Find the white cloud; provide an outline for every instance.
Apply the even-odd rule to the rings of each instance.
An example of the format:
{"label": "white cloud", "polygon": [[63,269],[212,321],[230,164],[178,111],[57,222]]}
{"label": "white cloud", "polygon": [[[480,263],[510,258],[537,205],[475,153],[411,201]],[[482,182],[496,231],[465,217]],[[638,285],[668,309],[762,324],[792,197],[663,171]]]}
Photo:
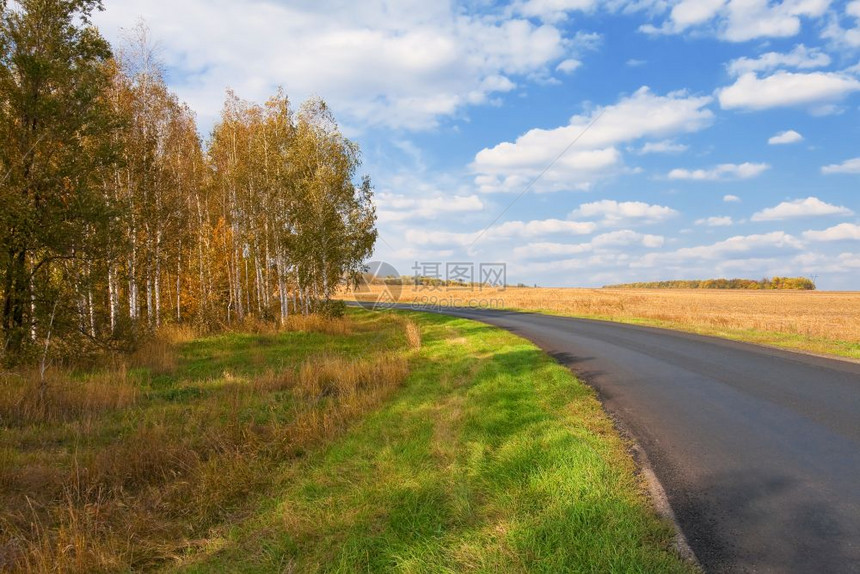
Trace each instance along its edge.
{"label": "white cloud", "polygon": [[231,86],[240,96],[257,101],[265,100],[281,84],[296,101],[321,93],[342,117],[359,126],[376,125],[415,129],[430,128],[467,107],[489,103],[497,95],[514,89],[517,78],[548,74],[578,46],[576,40],[565,39],[557,27],[520,18],[501,18],[460,10],[454,3],[405,0],[394,2],[363,2],[344,4],[334,0],[286,3],[273,0],[113,0],[94,20],[112,42],[121,41],[121,28],[131,28],[140,15],[145,19],[174,80],[171,87],[200,114],[203,125],[211,124],[220,111],[225,87]]}
{"label": "white cloud", "polygon": [[[804,253],[794,258],[794,263],[801,265],[806,274],[837,273],[850,273],[855,274],[857,269],[860,269],[860,256],[856,253],[842,253],[838,255],[833,255],[818,253]],[[853,285],[852,283],[848,283],[850,289]]]}
{"label": "white cloud", "polygon": [[600,282],[605,274],[594,273],[598,269],[616,268],[626,266],[631,257],[624,253],[614,252],[606,254],[594,254],[587,257],[577,258],[561,259],[518,265],[519,270],[528,277],[538,273],[576,272],[564,280],[567,284],[576,284],[582,281],[581,277],[587,275],[593,283]]}
{"label": "white cloud", "polygon": [[736,43],[764,37],[793,37],[801,31],[801,17],[817,18],[825,14],[831,2],[830,0],[785,0],[773,4],[768,0],[733,0],[729,3],[728,18],[722,34],[725,39]]}
{"label": "white cloud", "polygon": [[573,218],[591,218],[600,219],[602,224],[606,226],[616,226],[634,223],[656,223],[664,221],[679,215],[678,211],[666,206],[648,204],[643,202],[620,202],[613,200],[603,200],[582,204],[569,215]]}
{"label": "white cloud", "polygon": [[548,170],[542,174],[541,163],[546,167],[553,158],[547,158],[542,152],[550,150],[535,148],[529,150],[523,149],[522,155],[517,156],[515,150],[496,147],[491,150],[485,150],[479,153],[472,167],[476,171],[482,172],[474,179],[481,193],[512,192],[524,191],[530,184],[532,191],[587,190],[595,179],[621,163],[621,153],[613,147],[595,150],[570,150]]}
{"label": "white cloud", "polygon": [[840,73],[825,72],[797,73],[779,71],[770,76],[761,79],[754,73],[743,74],[733,85],[719,90],[717,95],[722,109],[744,109],[757,110],[780,107],[826,103],[839,100],[851,93],[860,90],[860,80]]}
{"label": "white cloud", "polygon": [[727,68],[732,75],[737,76],[752,72],[769,72],[782,68],[789,68],[803,70],[821,68],[829,66],[831,62],[830,56],[819,48],[807,48],[804,44],[799,44],[790,52],[786,53],[770,52],[763,54],[756,58],[740,58],[732,61]]}
{"label": "white cloud", "polygon": [[860,241],[860,225],[848,223],[843,223],[821,231],[813,230],[807,231],[803,233],[803,238],[813,241],[821,241],[823,242],[830,241],[856,240]]}
{"label": "white cloud", "polygon": [[648,142],[644,144],[638,153],[645,155],[645,154],[660,153],[681,153],[688,150],[690,147],[684,144],[679,144],[670,140],[662,140],[664,141],[652,142]]}
{"label": "white cloud", "polygon": [[851,210],[843,206],[838,206],[827,203],[815,197],[807,197],[809,198],[783,202],[776,206],[771,208],[767,208],[756,213],[752,216],[751,220],[756,222],[780,220],[802,217],[840,215],[849,216],[853,214]]}
{"label": "white cloud", "polygon": [[463,196],[440,196],[428,198],[416,198],[384,193],[379,195],[377,201],[378,217],[381,222],[394,222],[415,219],[434,219],[441,215],[468,212],[475,212],[483,210],[485,206],[481,199],[477,195]]}
{"label": "white cloud", "polygon": [[528,259],[543,259],[555,257],[565,257],[598,251],[602,252],[606,251],[613,252],[619,248],[642,247],[649,249],[656,249],[664,246],[665,240],[663,236],[639,233],[631,230],[620,230],[599,235],[593,238],[590,242],[574,244],[547,242],[537,242],[514,248],[514,255],[519,258]]}
{"label": "white cloud", "polygon": [[677,253],[684,257],[692,257],[708,259],[714,259],[735,254],[760,250],[764,248],[778,248],[803,249],[803,243],[793,236],[782,231],[777,231],[765,234],[756,234],[744,236],[734,236],[711,245],[678,249]]}
{"label": "white cloud", "polygon": [[505,222],[491,229],[493,234],[504,237],[513,236],[527,238],[554,234],[586,235],[594,232],[597,227],[595,223],[552,219],[536,220],[526,222],[518,221]]}
{"label": "white cloud", "polygon": [[447,247],[456,246],[464,247],[469,245],[476,241],[479,237],[479,232],[466,233],[443,231],[430,231],[422,229],[408,229],[405,235],[406,242],[413,245],[419,245],[423,247],[432,246],[443,246]]}
{"label": "white cloud", "polygon": [[596,223],[550,219],[545,220],[519,221],[510,221],[491,227],[485,231],[465,232],[431,231],[420,229],[408,229],[405,236],[409,244],[425,245],[458,246],[467,247],[478,241],[502,241],[517,238],[535,238],[554,234],[567,235],[587,235],[593,233],[597,228]]}
{"label": "white cloud", "polygon": [[780,145],[797,143],[803,141],[803,136],[795,130],[786,130],[778,133],[768,139],[768,145]]}
{"label": "white cloud", "polygon": [[788,263],[793,267],[798,269],[797,275],[826,277],[830,282],[835,279],[834,275],[841,274],[851,274],[842,280],[840,289],[853,290],[857,271],[860,267],[860,257],[855,253],[844,253],[837,255],[818,253],[805,253],[796,256]]}
{"label": "white cloud", "polygon": [[723,201],[727,203],[738,202],[742,202],[741,198],[735,195],[728,194],[723,196]]}
{"label": "white cloud", "polygon": [[653,16],[665,13],[675,0],[516,0],[509,12],[554,23],[566,20],[571,12],[592,13],[603,9],[606,13],[629,15],[643,12]]}
{"label": "white cloud", "polygon": [[557,22],[565,19],[568,12],[579,11],[589,12],[597,8],[598,4],[598,0],[527,0],[516,4],[516,11],[526,17],[535,17],[548,22]]}
{"label": "white cloud", "polygon": [[404,266],[400,267],[401,273],[406,275],[408,269],[411,270],[411,266],[416,261],[443,261],[451,258],[455,254],[454,250],[450,249],[435,250],[426,248],[428,246],[422,246],[418,247],[404,247],[386,252],[385,258],[391,260],[398,260],[410,262],[409,266]]}
{"label": "white cloud", "polygon": [[667,20],[660,27],[650,24],[646,24],[640,27],[641,32],[657,35],[664,34],[676,34],[681,33],[691,28],[708,23],[724,11],[727,0],[681,0],[672,6]]}
{"label": "white cloud", "polygon": [[857,158],[850,159],[838,164],[833,164],[822,167],[822,174],[860,174],[860,157]]}
{"label": "white cloud", "polygon": [[741,164],[721,164],[711,169],[701,169],[691,170],[679,168],[669,172],[668,178],[675,180],[714,181],[728,179],[747,179],[755,177],[761,174],[770,168],[769,164],[761,163],[753,163],[748,162]]}
{"label": "white cloud", "polygon": [[837,272],[841,272],[850,271],[854,269],[860,269],[860,256],[856,253],[843,253],[838,256],[838,263]]}
{"label": "white cloud", "polygon": [[692,26],[700,25],[713,19],[725,6],[727,0],[682,0],[671,9],[670,17],[674,25],[675,30],[680,32]]}
{"label": "white cloud", "polygon": [[786,53],[768,52],[756,58],[748,58],[744,57],[731,61],[728,66],[729,73],[734,76],[738,76],[752,72],[769,72],[779,68],[812,69],[826,67],[831,63],[831,58],[819,48],[806,48],[803,44],[799,44],[790,52]]}
{"label": "white cloud", "polygon": [[[860,267],[860,256],[856,253],[842,253],[838,255],[832,255],[817,253],[804,253],[794,258],[793,263],[801,266],[803,273],[807,275],[818,274],[834,274],[851,273],[853,278]],[[847,288],[853,290],[855,283],[849,281],[845,284]]]}
{"label": "white cloud", "polygon": [[843,28],[838,18],[833,17],[824,31],[823,37],[831,40],[838,46],[842,47],[855,48],[860,46],[860,0],[853,0],[845,5],[844,15],[847,20],[852,21],[848,28]]}
{"label": "white cloud", "polygon": [[[661,137],[698,131],[710,125],[714,114],[706,107],[711,101],[711,97],[696,97],[683,92],[674,92],[664,96],[654,94],[644,86],[632,95],[621,100],[616,104],[596,109],[588,115],[573,116],[568,125],[554,129],[534,129],[517,138],[515,142],[505,142],[483,150],[476,155],[472,168],[477,173],[476,182],[482,192],[506,192],[522,191],[526,185],[542,174],[535,191],[552,191],[578,189],[586,189],[597,179],[619,169],[622,160],[618,145],[649,137]],[[544,173],[545,169],[557,158],[555,164]],[[569,150],[558,158],[565,149]]]}
{"label": "white cloud", "polygon": [[513,252],[515,257],[523,259],[540,259],[556,257],[567,257],[580,254],[587,253],[593,250],[591,243],[570,244],[547,242],[540,242],[536,243],[530,243],[524,246],[516,247]]}
{"label": "white cloud", "polygon": [[647,24],[639,28],[642,32],[653,34],[677,34],[695,30],[704,30],[730,42],[743,42],[759,38],[782,38],[795,36],[801,31],[801,18],[818,18],[825,14],[830,4],[830,0],[784,0],[780,2],[769,2],[769,0],[682,0],[673,4],[666,20],[659,26]]}
{"label": "white cloud", "polygon": [[646,254],[630,267],[664,267],[676,265],[682,265],[686,266],[691,263],[720,261],[724,264],[727,260],[751,257],[760,258],[787,250],[799,250],[803,248],[803,243],[795,237],[782,231],[777,231],[765,234],[758,234],[743,236],[736,236],[708,245],[681,248],[673,252],[653,253]]}
{"label": "white cloud", "polygon": [[582,66],[582,62],[576,59],[567,59],[558,64],[556,70],[566,74],[570,74]]}
{"label": "white cloud", "polygon": [[665,239],[663,236],[643,234],[630,230],[620,230],[598,235],[591,242],[594,247],[617,247],[637,245],[641,245],[648,248],[658,248],[664,245]]}
{"label": "white cloud", "polygon": [[733,221],[731,217],[727,216],[715,216],[696,220],[695,223],[697,225],[701,225],[710,227],[714,227],[729,226],[733,225]]}

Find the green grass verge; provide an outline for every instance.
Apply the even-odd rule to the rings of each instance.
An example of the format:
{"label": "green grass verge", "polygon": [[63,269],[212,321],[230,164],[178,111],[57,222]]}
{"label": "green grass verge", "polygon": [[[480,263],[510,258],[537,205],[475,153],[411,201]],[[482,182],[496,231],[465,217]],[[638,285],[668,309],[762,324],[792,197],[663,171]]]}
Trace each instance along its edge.
{"label": "green grass verge", "polygon": [[[428,314],[410,314],[422,327],[423,345],[411,355],[411,372],[403,387],[385,404],[328,446],[310,452],[302,459],[289,461],[277,470],[274,487],[250,518],[212,534],[204,549],[185,557],[174,569],[187,572],[380,572],[688,572],[693,570],[671,551],[673,529],[654,515],[625,446],[591,390],[533,345],[502,330],[469,321]],[[352,310],[350,316],[366,319],[367,312]]]}

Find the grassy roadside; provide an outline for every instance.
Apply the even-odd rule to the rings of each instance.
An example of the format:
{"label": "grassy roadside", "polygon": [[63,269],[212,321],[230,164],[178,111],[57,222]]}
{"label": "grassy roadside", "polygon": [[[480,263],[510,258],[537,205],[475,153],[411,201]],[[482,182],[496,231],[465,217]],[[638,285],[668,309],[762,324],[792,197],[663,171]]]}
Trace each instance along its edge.
{"label": "grassy roadside", "polygon": [[[440,302],[444,305],[488,305],[494,309],[539,313],[657,327],[804,352],[860,360],[860,293],[801,291],[749,291],[741,290],[530,288],[483,289],[479,291],[429,291],[406,286],[398,295],[399,302],[405,303]],[[356,298],[349,292],[345,298]],[[383,286],[374,286],[374,290],[381,290]],[[358,297],[374,297],[363,294]]]}
{"label": "grassy roadside", "polygon": [[710,326],[686,322],[637,317],[633,318],[602,315],[588,315],[565,313],[547,309],[532,309],[506,308],[506,310],[538,313],[557,316],[588,319],[660,328],[716,337],[736,341],[780,348],[786,350],[860,360],[860,343],[852,341],[792,333]]}
{"label": "grassy roadside", "polygon": [[[473,322],[443,316],[410,314],[422,327],[422,344],[410,357],[410,374],[401,388],[384,405],[355,425],[341,438],[277,469],[274,486],[247,519],[211,535],[207,543],[182,558],[173,569],[184,572],[236,571],[247,572],[347,572],[368,571],[443,572],[475,571],[480,572],[688,572],[692,570],[669,550],[673,531],[653,515],[625,446],[591,391],[534,346],[504,331]],[[350,316],[367,321],[365,312],[353,311]]]}
{"label": "grassy roadside", "polygon": [[465,571],[542,572],[688,572],[692,569],[671,551],[672,529],[653,515],[626,448],[590,390],[531,344],[504,331],[473,322],[433,315],[351,311],[344,320],[295,319],[288,329],[230,333],[204,337],[174,330],[141,350],[132,360],[89,372],[49,371],[42,389],[34,372],[0,373],[0,572],[238,571],[243,572]]}
{"label": "grassy roadside", "polygon": [[0,372],[0,572],[116,572],[152,570],[208,544],[224,525],[251,516],[260,495],[272,490],[277,470],[336,438],[395,393],[405,379],[418,328],[402,318],[369,314],[342,320],[295,317],[284,331],[249,325],[254,331],[202,337],[180,330],[166,331],[132,356],[92,371],[49,370],[42,385],[38,371]]}

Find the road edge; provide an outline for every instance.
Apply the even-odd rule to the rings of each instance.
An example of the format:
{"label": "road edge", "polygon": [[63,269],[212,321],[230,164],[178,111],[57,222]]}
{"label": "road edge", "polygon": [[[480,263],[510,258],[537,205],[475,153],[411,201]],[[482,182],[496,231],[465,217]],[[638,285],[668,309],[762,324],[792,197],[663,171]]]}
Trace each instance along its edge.
{"label": "road edge", "polygon": [[576,315],[560,313],[542,309],[536,310],[513,308],[504,308],[499,310],[517,313],[533,313],[548,316],[606,323],[618,324],[683,334],[753,346],[768,350],[779,351],[792,354],[798,354],[828,360],[834,360],[854,364],[860,364],[860,359],[841,355],[817,352],[786,346],[747,340],[740,337],[733,337],[677,327],[672,327],[651,323],[645,318],[627,320],[595,317],[583,315]]}
{"label": "road edge", "polygon": [[[673,541],[673,550],[683,559],[692,565],[700,572],[705,572],[688,541],[672,508],[665,490],[653,469],[649,458],[646,452],[619,419],[607,408],[601,398],[601,404],[605,413],[610,417],[617,431],[627,443],[629,451],[639,472],[645,483],[648,496],[657,514],[672,525],[675,533]],[[594,388],[585,380],[574,372],[575,376],[584,382],[600,396]]]}
{"label": "road edge", "polygon": [[[786,346],[747,340],[740,337],[733,337],[677,327],[670,327],[652,323],[646,318],[627,320],[581,315],[567,314],[544,309],[528,309],[509,307],[501,307],[488,310],[525,314],[538,314],[548,316],[605,323],[619,324],[695,336],[757,347],[761,349],[813,357],[826,360],[833,360],[853,364],[860,364],[860,359],[846,356],[812,351]],[[424,312],[443,313],[447,310],[463,310],[468,311],[476,309],[466,306],[455,305],[449,306],[403,302],[392,308]]]}
{"label": "road edge", "polygon": [[[627,428],[607,406],[600,393],[587,378],[578,373],[569,366],[563,364],[554,356],[538,346],[535,342],[516,333],[511,333],[538,347],[540,351],[564,368],[595,393],[603,411],[611,420],[616,431],[626,444],[637,471],[646,484],[646,494],[654,510],[659,517],[671,524],[674,531],[672,549],[680,558],[688,563],[699,572],[705,572],[691,547],[669,502],[666,492],[654,471],[646,452]],[[448,315],[441,309],[407,307],[396,306],[390,310]],[[458,318],[490,325],[496,328],[507,330],[502,327],[483,322],[475,318],[459,317]]]}

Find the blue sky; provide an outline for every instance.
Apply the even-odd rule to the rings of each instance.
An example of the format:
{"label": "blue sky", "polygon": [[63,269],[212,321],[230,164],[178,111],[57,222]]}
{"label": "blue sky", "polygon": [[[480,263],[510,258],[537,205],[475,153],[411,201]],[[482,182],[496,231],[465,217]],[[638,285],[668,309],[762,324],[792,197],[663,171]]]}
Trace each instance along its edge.
{"label": "blue sky", "polygon": [[644,280],[785,275],[816,277],[819,288],[860,290],[860,1],[784,0],[520,0],[511,3],[476,0],[462,2],[315,0],[106,0],[106,10],[94,20],[115,45],[140,17],[147,23],[173,90],[196,111],[204,138],[216,120],[228,86],[244,98],[262,102],[281,85],[296,104],[314,94],[328,100],[345,132],[362,146],[365,171],[376,185],[380,235],[376,256],[408,275],[416,262],[506,262],[509,281],[554,286],[590,286]]}

